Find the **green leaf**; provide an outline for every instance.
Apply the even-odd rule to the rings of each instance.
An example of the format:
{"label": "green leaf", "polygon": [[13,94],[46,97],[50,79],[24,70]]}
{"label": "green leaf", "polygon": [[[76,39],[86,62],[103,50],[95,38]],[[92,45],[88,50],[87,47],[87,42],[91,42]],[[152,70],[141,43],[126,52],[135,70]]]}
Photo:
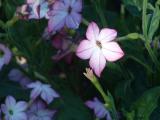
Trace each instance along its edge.
{"label": "green leaf", "polygon": [[90,115],[88,110],[86,106],[85,108],[83,101],[81,101],[81,99],[70,91],[66,90],[63,89],[61,96],[62,97],[61,106],[60,110],[57,116],[56,120],[92,120],[92,119],[91,115]]}
{"label": "green leaf", "polygon": [[123,2],[127,9],[131,14],[135,16],[139,16],[140,15],[140,11],[142,11],[143,0],[123,0]]}
{"label": "green leaf", "polygon": [[0,84],[0,98],[3,98],[9,95],[11,95],[17,98],[18,99],[22,99],[27,100],[29,96],[29,91],[23,90],[19,85],[11,83],[7,81],[1,81]]}
{"label": "green leaf", "polygon": [[137,8],[140,12],[142,10],[143,0],[123,0],[124,4],[128,6],[128,5],[137,7]]}
{"label": "green leaf", "polygon": [[153,88],[145,92],[144,93],[133,105],[131,108],[132,108],[132,112],[134,111],[136,114],[135,119],[140,120],[140,119],[143,120],[149,120],[149,118],[151,114],[157,106],[158,99],[160,96],[160,87],[156,87],[154,88]]}
{"label": "green leaf", "polygon": [[160,13],[159,6],[156,5],[156,7],[154,11],[153,16],[151,20],[150,27],[149,28],[148,35],[150,42],[153,38],[153,37],[159,26],[160,20]]}

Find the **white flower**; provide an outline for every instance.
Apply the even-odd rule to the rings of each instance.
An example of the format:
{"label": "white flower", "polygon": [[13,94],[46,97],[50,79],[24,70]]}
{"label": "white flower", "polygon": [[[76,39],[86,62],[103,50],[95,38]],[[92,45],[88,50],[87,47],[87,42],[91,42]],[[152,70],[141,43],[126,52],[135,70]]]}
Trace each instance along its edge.
{"label": "white flower", "polygon": [[1,107],[2,111],[5,115],[5,120],[27,120],[27,117],[25,111],[27,107],[27,103],[23,101],[17,102],[16,104],[16,101],[12,96],[8,96],[5,101],[5,104],[2,104]]}

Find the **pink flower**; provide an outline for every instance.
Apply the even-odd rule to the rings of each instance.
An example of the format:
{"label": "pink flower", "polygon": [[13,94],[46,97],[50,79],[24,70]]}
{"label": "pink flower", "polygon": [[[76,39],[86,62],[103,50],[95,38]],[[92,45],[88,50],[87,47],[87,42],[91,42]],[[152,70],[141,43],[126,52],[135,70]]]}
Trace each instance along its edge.
{"label": "pink flower", "polygon": [[77,56],[81,58],[82,59],[90,59],[89,63],[91,68],[93,69],[96,75],[100,77],[101,73],[105,67],[106,63],[106,60],[110,62],[113,62],[123,57],[124,55],[124,53],[120,47],[117,42],[114,41],[117,35],[117,33],[115,30],[107,28],[105,28],[100,31],[96,23],[93,22],[89,24],[86,34],[87,39],[86,40],[82,40],[79,46],[78,47],[76,52]]}
{"label": "pink flower", "polygon": [[48,29],[50,32],[59,30],[65,26],[65,25],[69,28],[73,29],[77,29],[78,28],[81,21],[81,15],[80,13],[82,9],[82,0],[58,0],[60,1],[56,1],[53,6],[53,10],[49,12],[49,18]]}

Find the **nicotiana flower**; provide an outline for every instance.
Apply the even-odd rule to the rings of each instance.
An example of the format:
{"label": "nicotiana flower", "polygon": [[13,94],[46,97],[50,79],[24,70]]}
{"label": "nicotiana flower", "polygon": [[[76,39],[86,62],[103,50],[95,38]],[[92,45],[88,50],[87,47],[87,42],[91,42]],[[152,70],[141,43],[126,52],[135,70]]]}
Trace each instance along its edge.
{"label": "nicotiana flower", "polygon": [[97,118],[102,119],[102,118],[106,118],[106,120],[112,120],[112,119],[109,112],[108,111],[102,103],[96,98],[95,97],[93,101],[87,101],[85,104],[91,109],[93,109],[95,114]]}
{"label": "nicotiana flower", "polygon": [[10,60],[11,60],[12,54],[10,50],[8,50],[10,49],[5,46],[6,45],[0,44],[0,50],[2,53],[2,55],[0,55],[0,71],[5,64],[9,64]]}
{"label": "nicotiana flower", "polygon": [[28,88],[34,89],[31,91],[31,93],[30,98],[34,100],[35,99],[40,95],[41,98],[49,104],[50,103],[55,99],[53,98],[58,98],[59,96],[59,95],[54,89],[53,90],[49,84],[42,84],[41,82],[37,81],[33,83],[30,83],[28,86]]}
{"label": "nicotiana flower", "polygon": [[27,103],[23,101],[20,101],[16,103],[16,101],[12,96],[8,96],[5,101],[5,104],[2,104],[1,107],[2,111],[5,115],[5,120],[27,120],[27,116],[25,112],[25,111],[27,108]]}
{"label": "nicotiana flower", "polygon": [[58,49],[57,54],[52,57],[52,59],[58,61],[62,59],[64,59],[69,65],[72,61],[73,55],[73,46],[75,46],[75,44],[72,40],[72,37],[68,36],[66,32],[64,31],[60,31],[62,32],[58,34],[53,37],[52,43],[53,47],[56,47],[54,48]]}
{"label": "nicotiana flower", "polygon": [[96,75],[100,77],[101,73],[105,67],[106,63],[106,60],[110,62],[113,62],[123,57],[124,55],[123,51],[122,50],[118,44],[118,43],[114,41],[117,35],[117,32],[113,29],[105,28],[100,31],[96,23],[93,22],[89,24],[86,34],[87,39],[86,40],[82,40],[79,46],[78,47],[76,52],[77,56],[81,58],[82,59],[90,59],[89,63],[91,68],[93,69]]}
{"label": "nicotiana flower", "polygon": [[22,16],[22,18],[29,19],[39,19],[44,18],[48,19],[49,3],[47,0],[27,0],[26,3],[27,4],[25,4],[20,7],[19,6],[17,10],[18,16]]}
{"label": "nicotiana flower", "polygon": [[16,69],[12,69],[9,73],[8,76],[11,81],[18,82],[23,88],[27,88],[27,85],[32,82],[31,81],[31,80],[20,71],[21,70]]}
{"label": "nicotiana flower", "polygon": [[56,111],[55,110],[51,110],[47,109],[45,104],[43,104],[45,103],[39,100],[37,101],[35,101],[32,105],[27,112],[28,118],[27,120],[52,120],[54,115]]}
{"label": "nicotiana flower", "polygon": [[31,0],[27,0],[28,5],[29,3],[29,8],[28,8],[30,11],[30,13],[28,17],[30,18],[28,19],[39,19],[44,18],[44,17],[48,19],[49,4],[48,1],[44,0],[33,0],[35,1]]}
{"label": "nicotiana flower", "polygon": [[65,26],[65,25],[69,28],[73,29],[77,29],[78,28],[81,21],[81,16],[80,12],[82,11],[82,0],[57,0],[54,4],[52,9],[49,13],[49,18],[48,29],[50,32],[59,30]]}

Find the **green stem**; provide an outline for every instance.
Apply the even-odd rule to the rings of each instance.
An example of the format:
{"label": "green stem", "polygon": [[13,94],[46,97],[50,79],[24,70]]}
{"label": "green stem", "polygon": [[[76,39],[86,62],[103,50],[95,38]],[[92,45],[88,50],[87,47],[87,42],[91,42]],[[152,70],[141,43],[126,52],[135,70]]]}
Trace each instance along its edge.
{"label": "green stem", "polygon": [[6,26],[6,27],[10,27],[14,25],[19,19],[17,16],[14,16],[11,20],[7,21]]}
{"label": "green stem", "polygon": [[120,37],[116,38],[116,41],[124,41],[129,39],[125,36]]}
{"label": "green stem", "polygon": [[5,24],[1,19],[0,22],[0,28],[5,29]]}
{"label": "green stem", "polygon": [[89,25],[89,22],[84,18],[83,17],[82,22],[83,24],[87,26]]}
{"label": "green stem", "polygon": [[143,0],[143,7],[142,20],[143,21],[142,25],[143,33],[146,40],[147,37],[147,6],[148,0]]}
{"label": "green stem", "polygon": [[152,60],[155,64],[159,71],[160,71],[160,64],[152,49],[151,48],[150,44],[151,43],[147,42],[146,41],[145,46]]}
{"label": "green stem", "polygon": [[124,20],[125,16],[125,7],[122,3],[121,5],[121,11],[120,9],[121,14],[121,18],[123,18]]}
{"label": "green stem", "polygon": [[91,81],[96,88],[100,93],[102,96],[104,100],[107,104],[110,102],[109,98],[105,93],[103,90],[103,89],[96,77],[93,77],[95,78]]}
{"label": "green stem", "polygon": [[120,41],[131,40],[135,40],[139,39],[144,40],[142,37],[142,35],[137,33],[130,33],[130,34],[120,37],[119,37],[115,40]]}
{"label": "green stem", "polygon": [[152,49],[151,50],[150,42],[148,41],[150,41],[147,34],[148,33],[147,26],[147,8],[148,0],[143,0],[143,9],[142,22],[143,22],[142,25],[143,33],[145,40],[145,46],[152,60],[160,72],[160,64]]}
{"label": "green stem", "polygon": [[109,96],[107,96],[99,82],[99,81],[95,76],[91,81],[96,88],[102,96],[105,102],[106,108],[110,108],[112,111],[114,119],[112,120],[118,120],[117,115],[116,109],[115,106],[114,101],[112,99],[111,100]]}

